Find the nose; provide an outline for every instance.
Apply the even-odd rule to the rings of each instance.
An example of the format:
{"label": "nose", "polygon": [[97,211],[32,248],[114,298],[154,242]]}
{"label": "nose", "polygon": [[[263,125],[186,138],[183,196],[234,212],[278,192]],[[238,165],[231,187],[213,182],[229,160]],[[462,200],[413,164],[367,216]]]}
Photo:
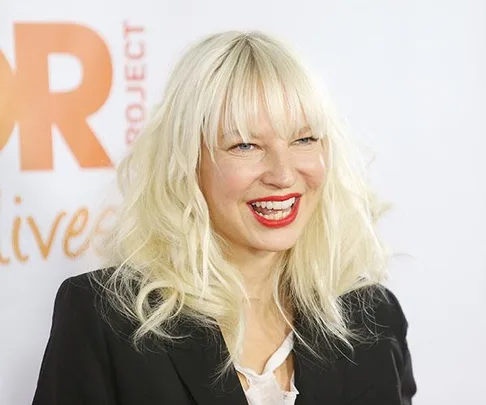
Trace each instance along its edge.
{"label": "nose", "polygon": [[283,148],[279,150],[267,153],[266,160],[266,169],[261,179],[264,184],[281,189],[290,188],[295,184],[297,176],[296,169],[292,157],[288,148]]}

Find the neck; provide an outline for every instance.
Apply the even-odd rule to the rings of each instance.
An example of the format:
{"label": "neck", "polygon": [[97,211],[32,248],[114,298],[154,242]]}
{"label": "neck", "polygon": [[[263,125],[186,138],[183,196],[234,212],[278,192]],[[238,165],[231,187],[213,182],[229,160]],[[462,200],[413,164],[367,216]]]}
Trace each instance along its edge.
{"label": "neck", "polygon": [[[250,252],[247,250],[243,251],[233,248],[229,257],[232,264],[236,266],[243,276],[243,280],[249,300],[244,309],[248,328],[259,336],[263,333],[269,336],[276,336],[276,340],[281,341],[283,337],[287,336],[291,329],[279,310],[276,305],[273,294],[274,288],[274,274],[281,265],[283,256],[281,252],[256,251]],[[281,303],[286,316],[292,323],[293,312],[290,303],[285,300]]]}
{"label": "neck", "polygon": [[249,252],[240,252],[236,249],[232,249],[230,261],[238,268],[242,275],[248,296],[253,303],[271,303],[273,296],[273,290],[274,274],[279,264],[281,256],[280,252],[257,251]]}

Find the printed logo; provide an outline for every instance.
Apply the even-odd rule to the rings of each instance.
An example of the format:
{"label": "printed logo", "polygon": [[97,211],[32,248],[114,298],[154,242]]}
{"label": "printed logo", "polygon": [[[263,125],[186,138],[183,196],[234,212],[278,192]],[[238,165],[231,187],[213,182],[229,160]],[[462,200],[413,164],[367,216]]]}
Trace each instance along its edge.
{"label": "printed logo", "polygon": [[[112,84],[112,62],[108,48],[102,38],[94,31],[82,25],[67,23],[15,23],[14,28],[15,69],[9,64],[4,54],[0,53],[0,151],[6,146],[17,123],[20,149],[20,167],[22,171],[46,171],[53,170],[52,125],[56,126],[80,167],[85,168],[110,168],[114,165],[88,122],[88,118],[102,107],[109,95]],[[82,66],[82,79],[78,87],[69,92],[51,92],[49,88],[49,74],[48,57],[53,54],[68,54],[77,58]]]}

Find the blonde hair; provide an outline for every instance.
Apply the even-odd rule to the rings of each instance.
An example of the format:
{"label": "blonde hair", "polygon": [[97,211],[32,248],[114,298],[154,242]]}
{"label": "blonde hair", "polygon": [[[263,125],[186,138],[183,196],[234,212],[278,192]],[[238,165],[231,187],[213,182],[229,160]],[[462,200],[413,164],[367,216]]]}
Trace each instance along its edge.
{"label": "blonde hair", "polygon": [[171,341],[177,339],[170,324],[184,314],[202,326],[221,329],[229,351],[226,367],[237,358],[241,347],[245,325],[242,308],[246,296],[240,272],[223,256],[224,240],[213,231],[207,204],[198,184],[198,169],[203,141],[212,153],[219,131],[238,131],[245,141],[251,137],[251,125],[263,104],[276,131],[282,134],[291,133],[306,122],[315,137],[326,143],[328,172],[319,204],[295,245],[283,254],[275,271],[274,298],[283,315],[282,296],[286,297],[320,335],[336,337],[349,345],[351,334],[340,298],[343,294],[364,286],[384,282],[386,274],[386,253],[377,236],[374,224],[382,211],[367,183],[365,163],[344,134],[325,92],[289,48],[270,36],[259,33],[224,32],[207,37],[190,48],[175,67],[167,83],[163,100],[155,109],[144,130],[118,168],[118,180],[123,197],[117,222],[111,241],[111,257],[116,268],[104,284],[115,307],[139,324],[133,338],[135,345],[148,335]]}

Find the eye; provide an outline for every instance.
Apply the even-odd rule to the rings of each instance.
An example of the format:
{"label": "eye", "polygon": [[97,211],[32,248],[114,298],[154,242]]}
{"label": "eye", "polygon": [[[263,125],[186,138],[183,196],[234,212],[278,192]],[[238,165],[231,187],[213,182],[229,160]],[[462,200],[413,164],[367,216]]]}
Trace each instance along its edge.
{"label": "eye", "polygon": [[234,150],[235,150],[243,152],[248,152],[252,150],[252,148],[256,147],[256,145],[251,143],[242,143],[235,145],[229,149]]}
{"label": "eye", "polygon": [[295,143],[297,143],[301,145],[307,145],[314,142],[318,141],[318,139],[314,137],[303,137],[305,138],[301,138],[295,141]]}

